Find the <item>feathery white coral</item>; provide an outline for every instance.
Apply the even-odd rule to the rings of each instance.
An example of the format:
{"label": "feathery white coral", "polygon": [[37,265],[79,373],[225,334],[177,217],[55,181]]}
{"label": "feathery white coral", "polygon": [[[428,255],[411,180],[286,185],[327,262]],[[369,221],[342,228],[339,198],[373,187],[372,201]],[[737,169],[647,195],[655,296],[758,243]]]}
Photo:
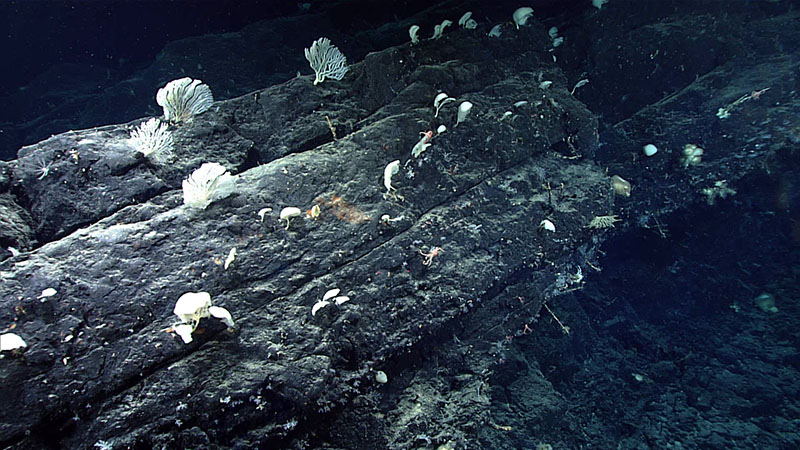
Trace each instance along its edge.
{"label": "feathery white coral", "polygon": [[130,133],[130,143],[136,150],[155,163],[162,163],[167,161],[171,156],[174,143],[172,134],[168,129],[168,125],[160,122],[158,118],[152,118],[139,126]]}
{"label": "feathery white coral", "polygon": [[217,163],[204,163],[196,170],[182,184],[185,204],[192,207],[204,209],[213,202],[227,197],[233,194],[235,190],[235,183],[238,177],[230,174],[223,166]]}
{"label": "feathery white coral", "polygon": [[327,78],[341,80],[349,69],[346,65],[346,57],[340,52],[338,48],[331,44],[330,39],[323,37],[313,42],[310,48],[305,48],[305,56],[313,70],[315,71],[316,77],[313,84],[315,85],[323,81]]}

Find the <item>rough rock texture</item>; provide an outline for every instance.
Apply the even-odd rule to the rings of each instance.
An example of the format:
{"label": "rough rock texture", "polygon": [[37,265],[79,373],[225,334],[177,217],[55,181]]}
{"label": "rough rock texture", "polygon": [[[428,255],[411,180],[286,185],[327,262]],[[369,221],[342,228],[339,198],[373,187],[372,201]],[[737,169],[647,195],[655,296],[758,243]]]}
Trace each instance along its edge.
{"label": "rough rock texture", "polygon": [[[136,155],[126,138],[136,122],[62,134],[20,151],[20,160],[2,167],[3,208],[17,213],[3,217],[15,226],[3,242],[26,251],[0,264],[0,330],[18,332],[30,347],[0,360],[0,396],[13,406],[0,408],[0,446],[17,449],[86,448],[101,440],[115,448],[528,448],[547,443],[559,448],[675,448],[793,447],[791,417],[797,417],[797,336],[787,318],[771,328],[747,297],[769,287],[783,300],[798,296],[786,287],[798,258],[746,257],[797,236],[797,59],[774,51],[755,61],[743,57],[767,44],[750,35],[744,44],[704,46],[724,60],[658,51],[662,43],[683,49],[702,36],[703,13],[675,1],[630,22],[624,3],[613,0],[600,11],[590,7],[558,24],[562,34],[576,38],[553,50],[546,25],[535,20],[518,30],[506,22],[500,39],[485,36],[493,22],[474,30],[449,28],[442,39],[388,47],[364,56],[343,79],[314,86],[307,75],[223,102],[174,130],[175,160],[159,167]],[[199,211],[182,206],[180,181],[203,162],[217,161],[240,175],[236,194]],[[171,311],[179,295],[204,290],[235,316],[235,330],[205,318],[188,346],[168,330],[176,320]],[[594,87],[617,83],[621,74],[666,68],[693,76],[669,79],[630,100],[611,105]],[[786,43],[796,38],[796,14],[777,8],[759,12]],[[409,158],[420,132],[448,127],[419,158]],[[351,300],[311,313],[311,308],[334,286]],[[705,148],[701,163],[683,168],[679,156],[688,142]],[[383,167],[397,158],[402,168],[391,180],[401,198],[385,194]],[[615,195],[609,177],[617,173],[634,184],[631,198]],[[742,207],[763,212],[764,222],[731,224]],[[433,98],[441,90],[458,99],[434,117]],[[755,356],[758,340],[739,333],[772,335],[769,354]],[[615,228],[588,228],[595,215],[622,218]],[[277,215],[286,205],[309,211],[285,225]],[[457,105],[466,99],[475,105],[466,120],[455,127]],[[774,275],[775,286],[757,286],[742,274]],[[578,100],[585,92],[588,105],[614,119],[598,129],[597,116]],[[748,94],[723,121],[715,112]],[[652,141],[661,151],[645,159],[640,146]],[[615,65],[602,56],[615,51],[631,66]],[[610,29],[629,38],[603,41],[598,34]],[[733,299],[736,283],[753,284],[746,295]],[[780,368],[780,383],[755,381]],[[600,245],[613,234],[606,250],[622,256],[601,258]],[[780,312],[797,313],[796,302],[781,302]],[[555,223],[555,232],[539,229],[543,218]],[[232,247],[238,255],[226,270],[223,266]],[[730,255],[743,250],[739,273]],[[436,19],[456,19],[468,6]],[[589,70],[590,83],[571,92]],[[378,370],[389,376],[386,385],[375,381]],[[42,297],[45,288],[57,289],[56,296]]]}
{"label": "rough rock texture", "polygon": [[[536,315],[540,303],[579,282],[586,262],[594,257],[593,231],[583,228],[594,215],[606,214],[613,201],[608,177],[588,160],[597,145],[596,120],[572,95],[551,59],[540,25],[492,39],[477,31],[455,30],[445,39],[385,49],[354,65],[345,80],[313,86],[307,76],[222,103],[176,130],[176,164],[157,168],[136,155],[127,140],[131,126],[114,126],[63,134],[22,150],[12,177],[44,246],[4,262],[2,291],[5,304],[0,323],[12,324],[30,345],[23,357],[3,361],[3,396],[21,407],[2,409],[1,441],[19,448],[72,447],[101,439],[122,446],[272,445],[283,442],[377,386],[373,371],[383,370],[393,378],[403,373],[407,353],[440,333],[455,320],[468,320],[474,309],[501,311],[509,307],[509,289],[525,296],[512,302],[527,306],[506,319],[499,313],[481,323],[501,336],[509,322]],[[198,212],[181,205],[180,179],[204,161],[216,161],[233,169],[247,168],[246,161],[260,163],[241,172],[237,194]],[[237,319],[235,332],[207,318],[189,346],[166,331],[176,318],[170,313],[176,299],[186,291],[207,291]],[[308,208],[320,206],[320,218],[294,219],[287,230],[276,216],[285,205]],[[420,157],[409,161],[410,151],[422,133],[441,124],[449,126]],[[338,287],[352,300],[310,314],[312,306],[332,287]],[[392,182],[404,200],[384,195],[383,168],[396,158],[404,165]],[[442,90],[457,98],[434,119],[432,100]],[[467,99],[476,106],[466,120],[455,127],[457,105]],[[555,233],[537,230],[545,217],[557,224]],[[238,256],[226,271],[221,263],[235,246]],[[55,297],[40,298],[49,286],[59,291]],[[274,209],[261,221],[257,213],[265,206]],[[58,428],[45,439],[35,431]],[[441,250],[427,265],[424,254]]]}

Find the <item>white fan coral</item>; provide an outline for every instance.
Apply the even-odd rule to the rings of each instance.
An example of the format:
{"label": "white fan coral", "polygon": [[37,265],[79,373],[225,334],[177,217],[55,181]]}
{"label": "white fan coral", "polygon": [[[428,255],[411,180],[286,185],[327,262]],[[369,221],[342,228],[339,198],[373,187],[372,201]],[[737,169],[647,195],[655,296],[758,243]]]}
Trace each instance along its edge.
{"label": "white fan coral", "polygon": [[199,80],[194,80],[188,77],[171,81],[162,88],[158,90],[156,97],[156,101],[163,108],[165,120],[174,123],[184,122],[190,119],[194,116],[208,110],[212,105],[214,101],[212,93],[208,85],[204,84]]}
{"label": "white fan coral", "polygon": [[313,42],[310,48],[305,48],[305,56],[313,70],[315,71],[316,77],[313,83],[315,85],[323,81],[327,78],[341,80],[349,69],[346,64],[346,57],[342,54],[338,48],[331,44],[330,39],[323,37]]}

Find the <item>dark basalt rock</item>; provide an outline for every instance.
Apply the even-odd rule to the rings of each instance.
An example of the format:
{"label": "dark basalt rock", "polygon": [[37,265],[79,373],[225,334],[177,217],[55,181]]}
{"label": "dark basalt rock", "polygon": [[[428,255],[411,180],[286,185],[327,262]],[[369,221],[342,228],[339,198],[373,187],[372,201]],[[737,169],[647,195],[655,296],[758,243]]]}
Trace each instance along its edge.
{"label": "dark basalt rock", "polygon": [[[127,141],[134,122],[60,134],[26,148],[2,170],[2,244],[23,250],[0,263],[0,328],[23,336],[29,348],[0,360],[0,446],[8,449],[87,448],[101,441],[115,448],[528,448],[548,442],[568,448],[635,441],[639,424],[629,415],[613,425],[587,424],[595,403],[638,401],[634,394],[687,373],[702,379],[693,360],[650,331],[650,320],[667,320],[683,314],[662,315],[626,298],[609,301],[616,278],[646,290],[647,268],[628,268],[600,258],[602,244],[622,252],[627,241],[675,253],[654,243],[674,232],[691,242],[692,222],[704,209],[726,209],[725,199],[702,193],[723,179],[739,201],[755,204],[775,188],[795,182],[797,111],[790,73],[797,73],[797,62],[783,54],[747,63],[735,58],[739,50],[717,43],[719,62],[689,54],[680,64],[697,75],[654,84],[651,92],[608,112],[618,119],[599,128],[597,114],[580,101],[584,88],[591,108],[609,100],[591,89],[613,81],[615,66],[580,55],[581,45],[554,48],[539,17],[518,31],[507,22],[499,39],[485,36],[493,22],[470,31],[452,26],[441,39],[385,47],[352,61],[345,79],[312,86],[313,76],[303,75],[216,104],[186,124],[171,127],[176,140],[173,163],[157,166],[137,154]],[[199,212],[182,205],[181,181],[204,162],[219,162],[240,176],[236,193]],[[167,329],[177,320],[171,311],[180,294],[204,290],[234,315],[235,329],[205,318],[188,346]],[[654,355],[645,381],[595,386],[586,374],[600,371],[590,360],[614,361],[616,348],[602,343],[629,345],[637,355]],[[562,34],[585,23],[586,43],[601,29],[588,26],[593,20],[624,33],[626,24],[614,0],[600,11],[591,8],[567,19]],[[670,38],[693,42],[701,37],[697,27],[670,28],[657,20],[696,22],[690,9],[681,14],[667,5],[644,26],[661,27]],[[409,156],[420,135],[443,124],[448,127],[417,160]],[[383,167],[398,158],[402,166],[392,183],[403,199],[384,196]],[[770,87],[721,121],[714,113],[744,93]],[[680,168],[680,151],[687,142],[706,149],[700,165]],[[313,305],[334,286],[351,300],[310,313]],[[591,49],[596,56],[618,51],[620,59],[640,50],[608,40]],[[762,414],[781,403],[780,394],[768,390],[747,414]],[[634,185],[631,197],[615,196],[609,178],[617,173]],[[309,216],[293,219],[287,230],[277,215],[287,205],[309,210]],[[586,227],[595,216],[616,215],[623,221],[606,230]],[[458,99],[434,118],[433,99],[440,91]],[[602,68],[602,75],[572,92],[584,68]],[[475,105],[467,119],[455,127],[457,105],[466,99]],[[784,17],[776,14],[768,19],[782,33],[796,33]],[[230,36],[203,36],[203,44],[224,49]],[[710,401],[699,393],[691,400],[697,410],[712,411]],[[652,159],[641,155],[641,146],[652,141],[661,149]],[[627,58],[640,75],[652,62]],[[237,257],[226,270],[222,264],[234,246]],[[544,218],[554,222],[555,232],[539,229]],[[797,196],[782,211],[797,215]],[[389,376],[386,385],[374,381],[379,369]],[[428,265],[422,263],[435,246],[441,249]],[[606,368],[630,376],[629,366]],[[45,288],[57,289],[55,297],[41,297]],[[322,214],[309,217],[315,204]]]}

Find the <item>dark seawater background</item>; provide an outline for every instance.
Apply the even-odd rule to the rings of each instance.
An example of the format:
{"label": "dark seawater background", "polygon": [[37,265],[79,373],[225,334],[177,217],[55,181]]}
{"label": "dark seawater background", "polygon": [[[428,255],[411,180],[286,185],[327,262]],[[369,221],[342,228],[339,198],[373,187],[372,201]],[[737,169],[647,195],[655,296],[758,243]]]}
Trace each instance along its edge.
{"label": "dark seawater background", "polygon": [[81,100],[112,87],[150,65],[167,43],[187,37],[240,30],[244,26],[254,22],[300,11],[297,3],[265,0],[139,1],[83,1],[14,0],[0,2],[0,43],[4,69],[0,73],[0,160],[14,159],[18,148],[68,130],[130,120],[145,114],[142,109],[136,114],[121,115],[115,110],[109,111],[105,121],[94,123],[81,119],[82,112],[75,109],[87,107]]}

